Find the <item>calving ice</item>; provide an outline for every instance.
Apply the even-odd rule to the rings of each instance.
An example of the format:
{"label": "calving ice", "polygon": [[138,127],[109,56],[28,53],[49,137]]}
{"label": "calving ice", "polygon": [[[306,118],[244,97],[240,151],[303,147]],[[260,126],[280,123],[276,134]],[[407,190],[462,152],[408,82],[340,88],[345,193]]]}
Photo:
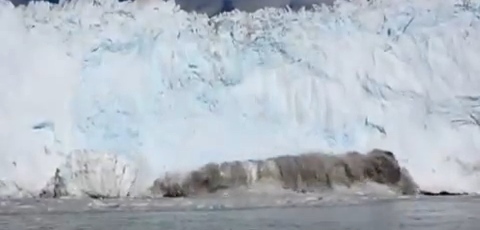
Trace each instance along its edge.
{"label": "calving ice", "polygon": [[[479,89],[480,27],[478,2],[460,4],[455,0],[437,1],[340,1],[335,7],[293,12],[280,9],[263,9],[251,14],[236,11],[212,17],[181,11],[171,2],[155,1],[94,4],[88,1],[55,5],[40,3],[15,8],[3,0],[0,5],[0,163],[1,192],[6,196],[50,196],[56,184],[51,181],[57,169],[65,188],[56,187],[56,194],[103,196],[142,196],[150,191],[156,179],[179,172],[188,177],[192,171],[202,171],[202,166],[211,163],[274,159],[293,154],[294,162],[303,162],[299,154],[311,152],[341,154],[352,151],[367,153],[374,148],[394,152],[396,164],[407,170],[419,188],[431,191],[479,192]],[[292,174],[302,177],[298,180],[275,176],[290,190],[305,182],[302,173]],[[200,173],[204,188],[211,188],[209,174]],[[221,179],[215,186],[232,186],[231,180]],[[180,182],[189,192],[199,185]],[[290,168],[277,161],[273,160],[278,168]],[[326,172],[319,181],[326,184]]]}

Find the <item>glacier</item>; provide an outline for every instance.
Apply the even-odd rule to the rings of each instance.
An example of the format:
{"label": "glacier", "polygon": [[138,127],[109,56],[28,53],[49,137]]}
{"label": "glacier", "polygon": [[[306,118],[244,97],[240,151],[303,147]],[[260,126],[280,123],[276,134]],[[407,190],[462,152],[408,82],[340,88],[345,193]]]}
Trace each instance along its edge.
{"label": "glacier", "polygon": [[[429,190],[480,192],[480,143],[479,139],[480,117],[480,65],[480,14],[478,1],[387,0],[338,2],[333,6],[293,12],[287,9],[263,9],[253,13],[234,11],[210,18],[202,14],[184,12],[171,2],[155,1],[124,2],[108,1],[77,1],[59,5],[37,2],[15,8],[9,1],[0,0],[0,166],[1,194],[13,195],[37,193],[48,183],[57,168],[73,170],[65,165],[83,164],[104,165],[110,169],[112,156],[71,157],[80,150],[118,155],[123,159],[133,175],[124,175],[128,182],[141,175],[143,182],[137,182],[136,189],[147,188],[157,176],[173,171],[187,171],[209,162],[252,159],[319,150],[336,153],[353,150],[363,152],[376,148],[387,149],[395,153],[401,165],[406,167],[420,187]],[[72,177],[72,187],[85,187],[125,195],[130,185],[110,185],[122,187],[121,191],[84,184],[102,182],[102,176]],[[110,172],[111,180],[118,175]]]}

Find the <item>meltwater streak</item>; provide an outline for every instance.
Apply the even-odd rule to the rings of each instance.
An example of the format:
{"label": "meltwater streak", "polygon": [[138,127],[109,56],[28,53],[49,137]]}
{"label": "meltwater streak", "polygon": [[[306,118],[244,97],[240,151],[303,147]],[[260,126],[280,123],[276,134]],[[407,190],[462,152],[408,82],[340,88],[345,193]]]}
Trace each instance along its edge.
{"label": "meltwater streak", "polygon": [[480,132],[479,128],[480,56],[480,25],[478,5],[456,6],[454,1],[418,1],[398,0],[370,3],[342,2],[333,10],[319,9],[314,12],[291,12],[269,9],[250,14],[235,12],[209,19],[205,16],[185,13],[165,2],[107,3],[101,5],[80,1],[59,6],[37,3],[15,9],[5,1],[0,2],[0,177],[30,191],[40,191],[67,156],[57,153],[80,149],[114,152],[132,158],[142,157],[148,162],[151,179],[166,171],[187,170],[211,161],[254,159],[311,150],[341,152],[347,150],[367,151],[374,147],[392,150],[421,187],[428,190],[438,190],[480,192],[479,166]]}

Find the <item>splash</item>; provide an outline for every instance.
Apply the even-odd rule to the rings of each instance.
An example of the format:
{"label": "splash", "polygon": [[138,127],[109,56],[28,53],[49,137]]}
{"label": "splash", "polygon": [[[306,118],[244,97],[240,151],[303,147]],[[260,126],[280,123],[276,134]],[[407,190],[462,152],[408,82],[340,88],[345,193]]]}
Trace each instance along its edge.
{"label": "splash", "polygon": [[182,197],[210,193],[217,193],[223,190],[232,190],[240,188],[253,188],[260,184],[276,185],[277,190],[286,189],[304,193],[311,192],[323,193],[322,191],[335,189],[340,186],[350,188],[356,185],[372,182],[389,187],[391,192],[400,195],[414,195],[419,193],[418,187],[410,176],[407,170],[400,167],[393,153],[384,150],[374,149],[365,155],[355,152],[339,155],[332,155],[320,153],[307,153],[295,155],[287,155],[261,160],[225,162],[220,164],[210,163],[181,177],[173,177],[169,175],[163,178],[157,179],[151,188],[152,194],[159,194],[165,197]]}

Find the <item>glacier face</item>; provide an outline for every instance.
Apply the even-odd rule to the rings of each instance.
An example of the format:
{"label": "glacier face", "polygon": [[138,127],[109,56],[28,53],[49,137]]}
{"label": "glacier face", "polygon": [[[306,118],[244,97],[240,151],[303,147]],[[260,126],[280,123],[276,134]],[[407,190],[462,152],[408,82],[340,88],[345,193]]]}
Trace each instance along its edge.
{"label": "glacier face", "polygon": [[291,12],[269,9],[250,14],[234,12],[209,19],[204,15],[190,14],[180,11],[170,2],[105,3],[98,5],[84,0],[55,7],[44,2],[14,9],[8,2],[0,1],[0,131],[0,180],[11,181],[30,191],[37,191],[43,187],[57,167],[68,161],[65,153],[77,149],[114,152],[129,158],[143,157],[148,160],[152,178],[166,171],[187,170],[211,161],[240,160],[313,150],[340,152],[348,150],[367,151],[374,147],[392,150],[422,188],[428,189],[479,192],[479,114],[480,66],[480,29],[478,3],[472,2],[467,6],[457,6],[455,1],[435,1],[385,0],[372,3],[357,2],[341,2],[333,10],[323,8],[308,12]]}

